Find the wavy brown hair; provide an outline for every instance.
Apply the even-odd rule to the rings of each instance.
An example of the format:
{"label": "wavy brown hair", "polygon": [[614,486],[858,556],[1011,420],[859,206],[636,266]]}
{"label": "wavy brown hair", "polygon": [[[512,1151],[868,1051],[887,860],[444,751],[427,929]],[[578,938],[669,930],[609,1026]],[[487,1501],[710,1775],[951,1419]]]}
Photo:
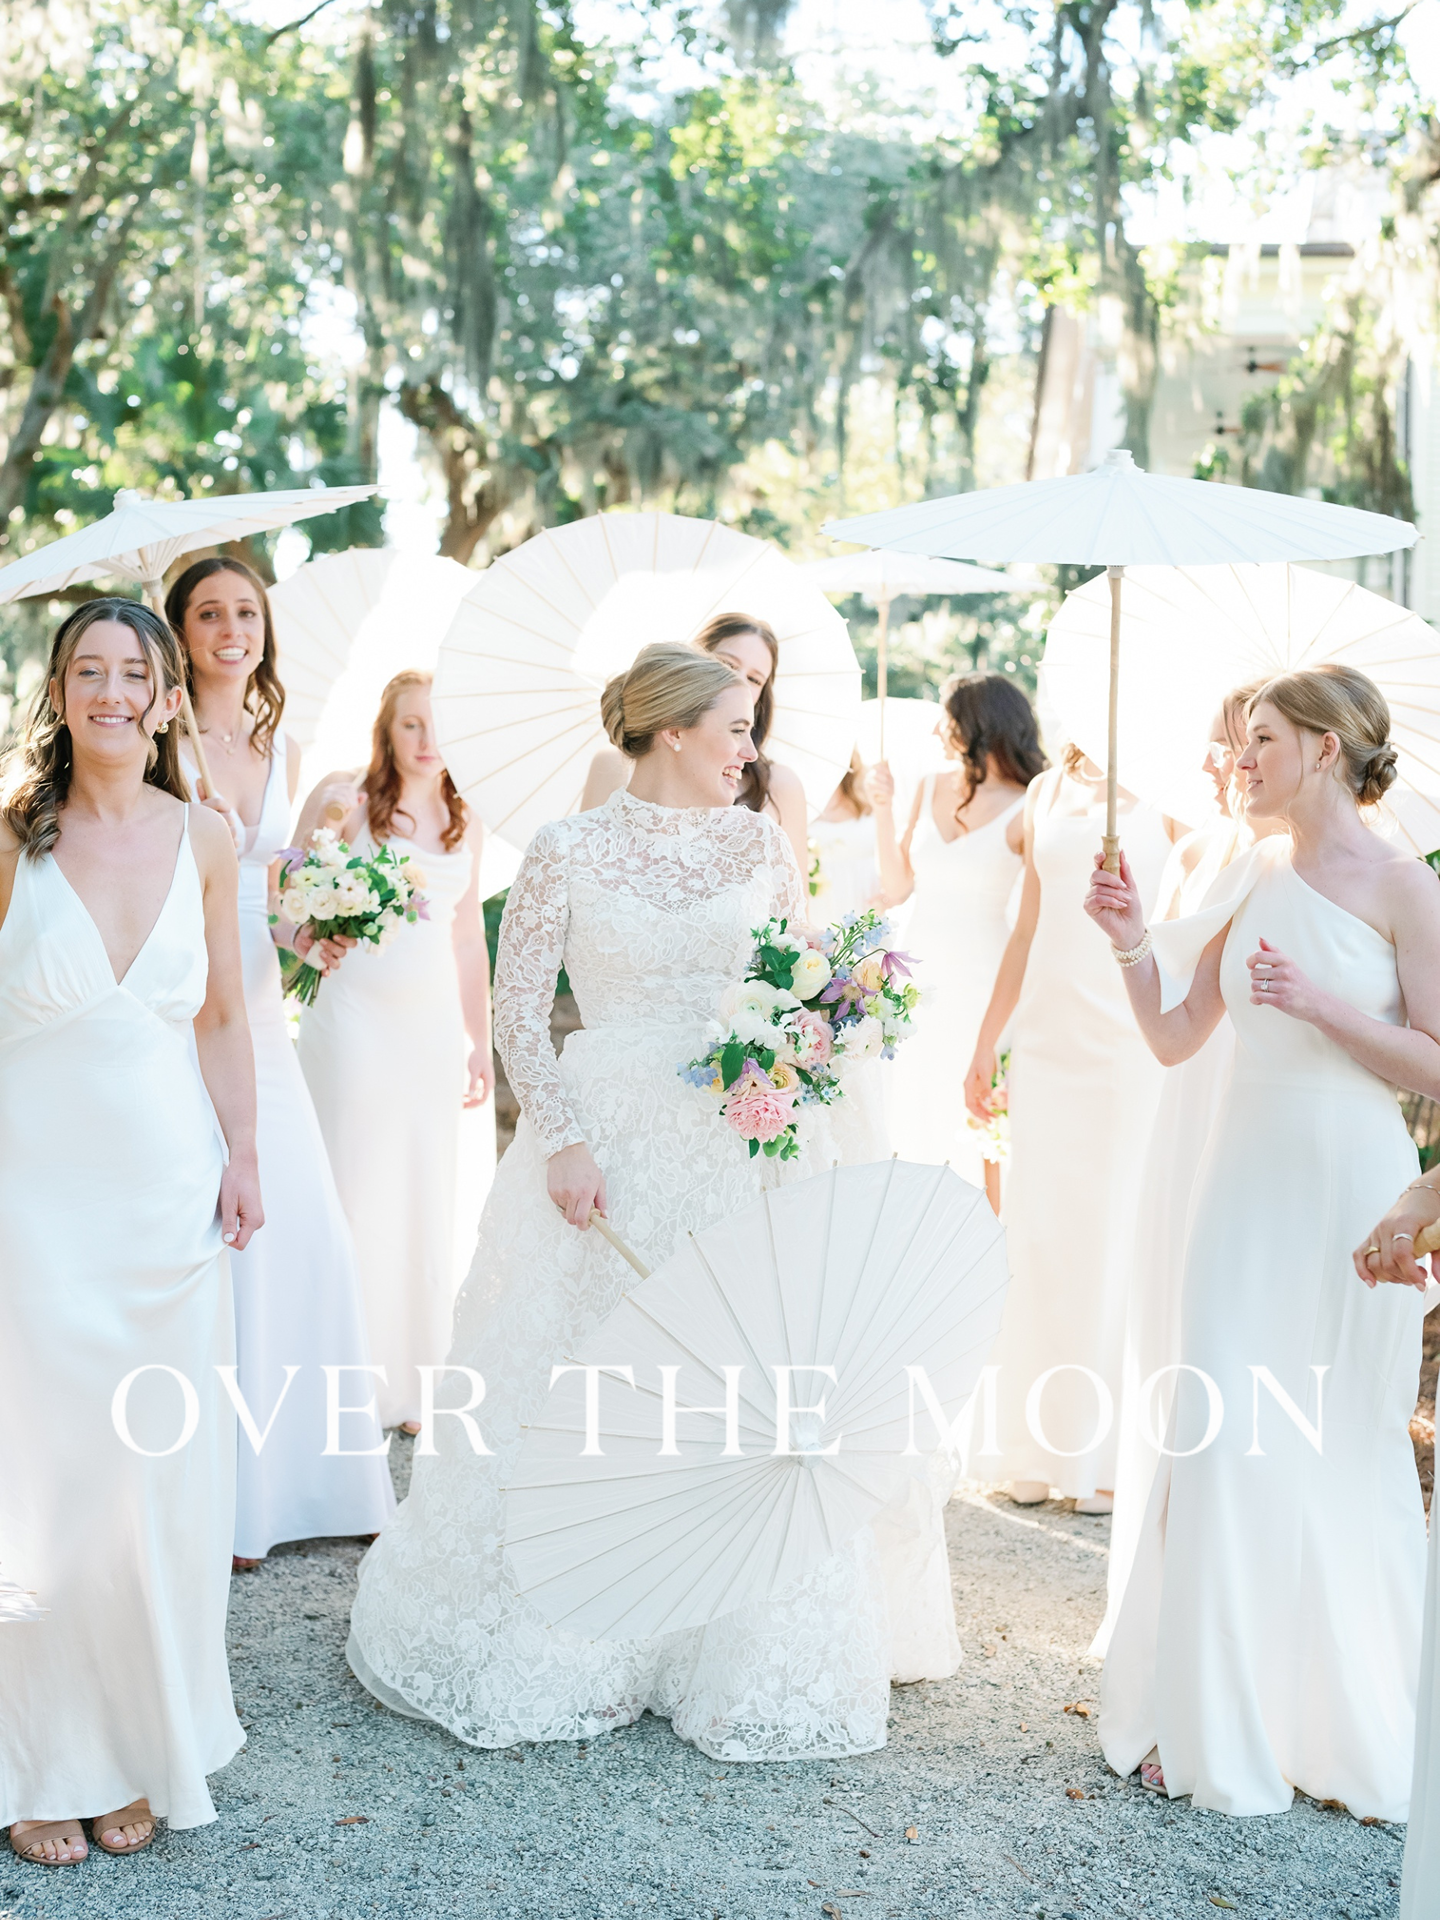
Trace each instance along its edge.
{"label": "wavy brown hair", "polygon": [[857,748],[853,748],[849,765],[837,785],[837,792],[856,819],[864,818],[872,812],[871,803],[864,790],[865,765]]}
{"label": "wavy brown hair", "polygon": [[962,764],[966,788],[957,810],[957,820],[988,776],[992,757],[1001,779],[1024,787],[1050,764],[1041,748],[1035,714],[1028,699],[1013,681],[998,673],[979,671],[950,679],[941,690],[946,743]]}
{"label": "wavy brown hair", "polygon": [[762,750],[773,720],[775,680],[779,661],[779,643],[774,631],[765,621],[749,614],[729,612],[712,617],[696,634],[692,644],[710,654],[722,652],[726,641],[745,633],[754,633],[767,648],[771,661],[770,675],[756,695],[751,735],[758,757],[746,767],[737,795],[738,803],[760,813],[770,801],[770,763]]}
{"label": "wavy brown hair", "polygon": [[[360,790],[365,797],[368,822],[372,836],[378,843],[390,837],[401,798],[402,782],[391,736],[400,697],[413,688],[430,688],[433,678],[432,674],[409,669],[393,677],[385,687],[372,732],[372,753]],[[440,790],[449,814],[449,824],[442,834],[442,845],[448,853],[458,850],[468,826],[468,811],[447,769],[442,775]]]}
{"label": "wavy brown hair", "polygon": [[269,758],[282,716],[286,695],[277,670],[277,649],[272,614],[265,586],[256,572],[240,559],[217,554],[193,563],[172,585],[165,599],[166,616],[184,651],[187,683],[193,699],[194,692],[193,669],[184,635],[184,625],[190,602],[201,583],[223,571],[237,575],[253,587],[262,613],[264,641],[261,659],[247,683],[243,704],[252,717],[251,745],[262,758]]}
{"label": "wavy brown hair", "polygon": [[[68,797],[73,770],[73,745],[63,711],[66,676],[83,634],[94,625],[108,620],[128,627],[136,636],[149,664],[152,690],[146,716],[167,691],[183,684],[184,666],[179,646],[168,624],[139,601],[106,596],[83,604],[67,617],[55,634],[47,670],[23,732],[0,766],[0,809],[28,858],[37,859],[54,847],[60,835],[60,816]],[[168,729],[151,739],[144,781],[188,803],[190,796],[180,758],[179,729]],[[59,694],[58,706],[51,698],[52,687]]]}

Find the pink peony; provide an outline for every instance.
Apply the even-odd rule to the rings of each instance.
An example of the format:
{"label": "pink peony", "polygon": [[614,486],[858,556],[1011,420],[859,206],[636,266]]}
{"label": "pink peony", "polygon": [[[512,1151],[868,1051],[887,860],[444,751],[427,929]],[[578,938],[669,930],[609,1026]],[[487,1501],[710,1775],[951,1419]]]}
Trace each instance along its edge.
{"label": "pink peony", "polygon": [[832,1057],[833,1031],[828,1021],[820,1013],[806,1010],[796,1015],[791,1023],[795,1058],[798,1065],[808,1070],[826,1063]]}
{"label": "pink peony", "polygon": [[725,1120],[742,1138],[768,1142],[778,1137],[792,1121],[794,1095],[757,1087],[727,1101]]}

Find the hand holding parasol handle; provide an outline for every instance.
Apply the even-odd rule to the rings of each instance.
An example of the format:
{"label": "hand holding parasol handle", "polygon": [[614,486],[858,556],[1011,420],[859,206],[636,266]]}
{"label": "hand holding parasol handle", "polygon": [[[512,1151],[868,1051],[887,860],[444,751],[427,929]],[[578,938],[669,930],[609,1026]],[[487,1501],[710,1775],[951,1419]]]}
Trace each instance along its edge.
{"label": "hand holding parasol handle", "polygon": [[1106,829],[1103,839],[1103,867],[1106,872],[1117,875],[1120,870],[1120,842],[1117,830],[1118,818],[1118,680],[1119,676],[1123,567],[1113,565],[1106,568],[1111,598],[1110,651],[1108,702],[1108,743]]}
{"label": "hand holding parasol handle", "polygon": [[1440,1219],[1421,1230],[1415,1238],[1413,1251],[1417,1259],[1440,1251]]}
{"label": "hand holding parasol handle", "polygon": [[[592,1208],[589,1217],[589,1224],[626,1260],[642,1279],[649,1277],[651,1271],[614,1231],[597,1209]],[[556,1202],[557,1207],[564,1214],[564,1206]]]}

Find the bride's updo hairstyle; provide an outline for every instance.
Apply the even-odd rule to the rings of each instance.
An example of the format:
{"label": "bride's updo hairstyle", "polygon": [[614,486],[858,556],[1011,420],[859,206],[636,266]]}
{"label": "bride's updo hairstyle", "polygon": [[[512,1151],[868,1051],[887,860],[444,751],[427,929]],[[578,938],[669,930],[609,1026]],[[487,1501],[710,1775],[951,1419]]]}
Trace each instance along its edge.
{"label": "bride's updo hairstyle", "polygon": [[649,644],[641,650],[628,670],[611,678],[601,696],[601,720],[609,739],[629,760],[640,760],[653,749],[657,735],[665,729],[685,730],[696,725],[728,688],[747,686],[744,679],[721,660],[690,645],[669,642]]}
{"label": "bride's updo hairstyle", "polygon": [[1263,685],[1251,701],[1251,710],[1262,701],[1272,705],[1291,725],[1314,734],[1335,733],[1340,745],[1338,773],[1360,806],[1377,805],[1397,777],[1397,754],[1389,739],[1391,720],[1388,704],[1378,686],[1358,670],[1335,663],[1286,674]]}

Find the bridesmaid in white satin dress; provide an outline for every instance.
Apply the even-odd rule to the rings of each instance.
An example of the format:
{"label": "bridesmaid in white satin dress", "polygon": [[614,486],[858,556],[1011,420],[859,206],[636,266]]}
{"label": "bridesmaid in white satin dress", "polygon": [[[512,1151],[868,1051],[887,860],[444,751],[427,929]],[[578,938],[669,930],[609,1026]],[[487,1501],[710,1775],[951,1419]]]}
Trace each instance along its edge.
{"label": "bridesmaid in white satin dress", "polygon": [[[435,743],[428,674],[406,671],[388,684],[375,725],[372,761],[340,836],[359,851],[387,843],[422,874],[427,918],[405,927],[383,951],[363,946],[349,952],[302,1017],[299,1054],[358,1251],[371,1360],[378,1369],[376,1397],[382,1424],[419,1431],[421,1366],[440,1366],[449,1348],[454,1298],[469,1264],[495,1165],[488,957],[477,890],[482,830],[457,795]],[[323,783],[301,814],[302,833],[330,793],[354,794],[342,777]]]}
{"label": "bridesmaid in white satin dress", "polygon": [[[1011,1154],[1002,1209],[1012,1273],[1001,1332],[990,1358],[996,1377],[998,1454],[976,1456],[976,1471],[1009,1483],[1013,1499],[1030,1505],[1045,1500],[1052,1486],[1090,1512],[1110,1511],[1117,1449],[1112,1410],[1119,1399],[1128,1259],[1134,1228],[1137,1178],[1160,1097],[1162,1073],[1141,1037],[1115,966],[1084,918],[1083,903],[1105,816],[1103,773],[1071,748],[1063,764],[1032,781],[1025,805],[1025,872],[1018,918],[1003,958],[965,1083],[966,1103],[978,1119],[987,1117],[998,1042],[1009,1025]],[[1122,792],[1120,834],[1147,907],[1153,904],[1178,826]],[[1046,1375],[1037,1408],[1029,1404],[1033,1387]]]}
{"label": "bridesmaid in white satin dress", "polygon": [[274,629],[263,584],[247,565],[224,556],[193,563],[169,589],[166,614],[187,655],[195,713],[218,794],[206,797],[238,834],[240,923],[246,1004],[256,1061],[258,1150],[269,1228],[234,1260],[238,1385],[264,1444],[243,1433],[237,1442],[236,1570],[251,1570],[279,1541],[375,1534],[394,1510],[393,1488],[373,1421],[347,1414],[339,1435],[344,1454],[326,1454],[326,1365],[346,1369],[339,1379],[363,1384],[369,1358],[354,1247],[286,1019],[276,939],[309,954],[312,934],[270,920],[280,852],[289,846],[289,821],[299,769],[299,749],[278,731],[285,693],[276,673]]}
{"label": "bridesmaid in white satin dress", "polygon": [[[1107,1613],[1089,1651],[1099,1658],[1106,1652],[1128,1579],[1160,1456],[1153,1442],[1165,1433],[1176,1379],[1171,1369],[1179,1358],[1181,1282],[1190,1203],[1203,1152],[1228,1082],[1234,1051],[1233,1031],[1226,1017],[1196,1054],[1167,1073],[1138,1188],[1136,1230],[1128,1280],[1114,1501],[1107,1567]],[[1156,920],[1176,919],[1199,908],[1222,871],[1257,838],[1280,827],[1268,822],[1249,823],[1242,816],[1245,776],[1234,768],[1245,741],[1245,710],[1259,685],[1239,689],[1227,696],[1212,726],[1205,767],[1215,785],[1219,816],[1177,844],[1162,880],[1156,907]],[[1140,1389],[1150,1380],[1156,1381],[1143,1405]]]}
{"label": "bridesmaid in white satin dress", "polygon": [[[1399,1920],[1434,1920],[1440,1881],[1440,1522],[1432,1500],[1415,1748],[1400,1904]],[[1354,1249],[1355,1272],[1373,1289],[1380,1281],[1413,1288],[1423,1296],[1425,1311],[1432,1311],[1440,1297],[1435,1277],[1440,1255],[1416,1257],[1416,1241],[1423,1230],[1440,1224],[1440,1166],[1405,1188],[1387,1213]]]}
{"label": "bridesmaid in white satin dress", "polygon": [[1182,1298],[1181,1373],[1167,1438],[1170,1456],[1157,1477],[1102,1678],[1100,1738],[1110,1765],[1160,1790],[1236,1816],[1283,1812],[1296,1788],[1365,1818],[1404,1821],[1409,1797],[1424,1571],[1424,1514],[1408,1430],[1419,1378],[1421,1304],[1396,1288],[1367,1293],[1356,1284],[1348,1249],[1417,1165],[1394,1088],[1440,1095],[1440,893],[1428,868],[1371,833],[1359,815],[1395,778],[1387,706],[1375,685],[1355,670],[1330,665],[1270,681],[1251,706],[1244,772],[1249,816],[1287,825],[1228,867],[1201,912],[1147,930],[1132,876],[1095,873],[1087,907],[1128,963],[1120,968],[1147,1040],[1165,1062],[1193,1055],[1227,1010],[1236,1035],[1236,1063],[1193,1198]]}
{"label": "bridesmaid in white satin dress", "polygon": [[244,1742],[232,1705],[224,1641],[234,1494],[234,1419],[216,1374],[234,1353],[226,1244],[242,1250],[262,1219],[254,1140],[254,1092],[241,977],[233,846],[223,823],[185,800],[174,722],[181,700],[182,659],[167,625],[135,601],[99,598],[71,615],[58,632],[40,705],[5,767],[0,820],[0,1513],[6,1576],[38,1594],[44,1617],[0,1629],[0,1819],[19,1858],[58,1868],[87,1856],[80,1815],[90,1816],[95,1845],[120,1855],[150,1844],[158,1817],[180,1829],[216,1819],[206,1781]]}
{"label": "bridesmaid in white satin dress", "polygon": [[984,1160],[975,1131],[968,1124],[960,1072],[970,1061],[1010,933],[1006,915],[1022,871],[1023,805],[1027,786],[1046,766],[1032,709],[1023,692],[1001,673],[978,672],[952,679],[941,691],[943,740],[955,770],[926,777],[916,796],[903,840],[896,846],[887,778],[877,775],[877,805],[887,897],[913,901],[903,943],[915,958],[915,978],[923,993],[914,1037],[896,1053],[889,1090],[894,1144],[906,1160],[948,1161],[967,1181],[985,1187],[997,1212],[1001,1203],[999,1166]]}

